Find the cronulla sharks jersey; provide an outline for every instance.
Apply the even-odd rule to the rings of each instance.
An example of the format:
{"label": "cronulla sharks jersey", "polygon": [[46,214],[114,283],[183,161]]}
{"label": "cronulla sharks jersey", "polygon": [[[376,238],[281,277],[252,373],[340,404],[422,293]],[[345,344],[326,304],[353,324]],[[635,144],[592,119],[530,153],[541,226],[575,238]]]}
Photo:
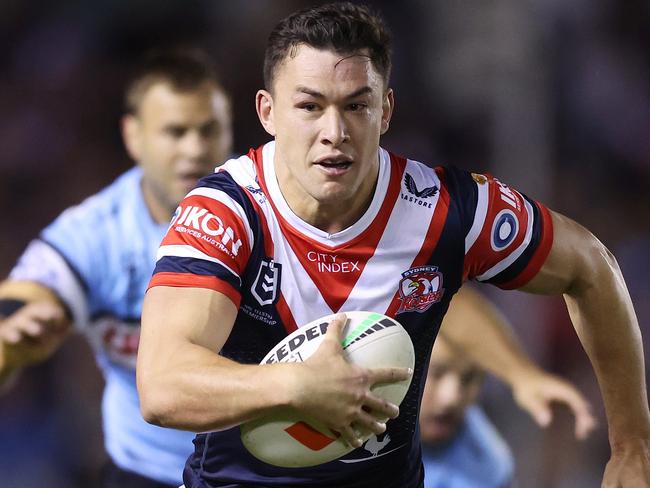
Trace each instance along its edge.
{"label": "cronulla sharks jersey", "polygon": [[167,228],[153,221],[145,204],[140,186],[142,173],[140,169],[134,167],[102,191],[64,212],[29,245],[11,273],[12,279],[37,281],[55,291],[70,310],[77,328],[87,336],[93,347],[106,381],[102,404],[104,434],[107,451],[115,463],[122,468],[165,483],[179,485],[184,463],[192,450],[193,434],[156,427],[145,422],[141,417],[135,379],[135,362],[139,338],[141,309],[145,290],[155,263],[155,254]]}
{"label": "cronulla sharks jersey", "polygon": [[424,488],[506,488],[512,486],[514,471],[514,460],[509,447],[485,414],[477,405],[467,408],[463,422],[458,431],[449,442],[439,446],[423,446],[423,461],[425,473]]}
{"label": "cronulla sharks jersey", "polygon": [[[278,469],[255,459],[241,445],[239,428],[201,434],[195,439],[195,453],[188,461],[184,476],[186,486],[262,486],[415,487],[421,482],[422,472],[417,416],[431,348],[450,299],[465,279],[475,279],[507,288],[519,287],[537,273],[550,249],[553,231],[548,210],[492,177],[446,168],[434,168],[379,150],[379,177],[369,208],[355,224],[333,235],[307,224],[294,214],[282,196],[274,170],[274,143],[270,143],[222,166],[217,173],[204,178],[180,205],[159,250],[151,285],[206,287],[226,295],[239,309],[231,335],[222,349],[222,355],[244,363],[258,363],[274,345],[293,330],[327,314],[356,310],[380,312],[397,319],[409,333],[415,346],[416,362],[412,385],[400,407],[400,417],[388,422],[385,434],[371,437],[362,447],[333,462],[309,468]],[[296,439],[309,447],[310,443],[297,434]]]}

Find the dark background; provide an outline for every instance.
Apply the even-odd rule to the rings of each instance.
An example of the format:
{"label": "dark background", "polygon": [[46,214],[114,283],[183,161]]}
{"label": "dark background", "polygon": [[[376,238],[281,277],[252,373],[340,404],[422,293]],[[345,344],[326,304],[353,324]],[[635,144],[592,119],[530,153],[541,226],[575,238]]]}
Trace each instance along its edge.
{"label": "dark background", "polygon": [[[589,227],[615,253],[626,276],[648,347],[650,307],[650,226],[648,222],[650,170],[650,3],[640,0],[483,0],[367,2],[382,11],[396,38],[392,82],[397,97],[392,127],[381,143],[389,149],[432,164],[453,164],[480,172],[486,171]],[[253,96],[262,85],[261,68],[266,37],[273,25],[290,11],[319,2],[254,0],[231,2],[190,0],[74,1],[44,2],[3,0],[0,7],[0,201],[6,217],[0,220],[0,274],[7,275],[26,243],[63,209],[94,193],[131,165],[118,134],[124,80],[138,58],[149,48],[184,43],[203,45],[215,59],[235,107],[235,146],[238,153],[268,140],[254,113]],[[103,456],[99,410],[101,381],[84,341],[76,337],[51,361],[24,374],[18,386],[0,398],[0,478],[4,487],[94,487]],[[501,307],[532,356],[547,368],[577,382],[593,403],[602,426],[585,444],[574,441],[570,416],[560,409],[553,427],[543,432],[515,407],[507,388],[490,381],[481,401],[514,450],[520,486],[533,488],[597,486],[608,455],[605,419],[594,376],[570,325],[561,299],[530,297],[517,292],[505,293],[490,288],[486,291]]]}

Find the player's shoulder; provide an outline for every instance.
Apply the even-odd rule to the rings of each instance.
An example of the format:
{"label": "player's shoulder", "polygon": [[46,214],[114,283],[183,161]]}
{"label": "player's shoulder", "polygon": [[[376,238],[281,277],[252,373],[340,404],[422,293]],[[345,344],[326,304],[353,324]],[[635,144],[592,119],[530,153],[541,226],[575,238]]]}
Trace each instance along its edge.
{"label": "player's shoulder", "polygon": [[471,187],[486,177],[465,171],[453,165],[434,162],[425,162],[412,158],[408,158],[401,156],[389,151],[384,151],[390,158],[394,166],[401,165],[404,169],[404,180],[407,185],[411,180],[417,183],[419,179],[425,181],[435,180],[439,181],[441,185],[456,188],[460,186]]}
{"label": "player's shoulder", "polygon": [[250,153],[235,158],[231,158],[221,165],[215,168],[214,172],[202,178],[198,186],[222,186],[230,183],[234,183],[244,187],[257,181],[257,173],[254,161]]}
{"label": "player's shoulder", "polygon": [[238,157],[228,159],[225,163],[215,168],[213,172],[201,179],[200,185],[206,185],[212,183],[221,182],[227,180],[232,180],[244,182],[256,181],[257,177],[257,173],[253,156],[252,157],[251,151]]}
{"label": "player's shoulder", "polygon": [[259,183],[258,170],[255,162],[254,149],[247,154],[227,160],[223,165],[216,167],[214,172],[202,178],[195,189],[189,193],[187,197],[198,197],[215,198],[222,201],[232,201],[245,208],[252,208],[249,196],[256,200],[265,201],[266,197]]}
{"label": "player's shoulder", "polygon": [[140,185],[141,169],[136,167],[125,172],[110,184],[98,192],[88,197],[79,203],[66,209],[41,231],[39,238],[60,247],[69,242],[94,242],[98,244],[106,241],[106,237],[117,227],[123,227],[124,223],[138,218],[144,204],[138,204],[139,201],[144,202]]}
{"label": "player's shoulder", "polygon": [[77,225],[82,225],[86,222],[91,225],[97,226],[102,222],[107,222],[116,218],[123,213],[125,208],[129,208],[132,214],[134,200],[142,197],[140,186],[142,171],[139,167],[134,167],[119,176],[111,183],[98,192],[86,198],[79,204],[69,207],[61,213],[54,223],[60,223],[73,222]]}

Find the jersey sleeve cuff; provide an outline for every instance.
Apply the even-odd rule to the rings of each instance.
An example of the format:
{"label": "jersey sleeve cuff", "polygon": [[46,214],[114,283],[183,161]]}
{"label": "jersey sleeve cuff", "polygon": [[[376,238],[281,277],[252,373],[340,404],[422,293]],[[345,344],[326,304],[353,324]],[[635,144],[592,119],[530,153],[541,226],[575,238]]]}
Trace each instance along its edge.
{"label": "jersey sleeve cuff", "polygon": [[185,287],[206,288],[221,293],[230,299],[238,309],[241,301],[241,294],[230,284],[220,279],[213,276],[201,276],[193,274],[185,274],[161,272],[154,274],[149,283],[148,289],[158,286]]}
{"label": "jersey sleeve cuff", "polygon": [[550,212],[543,204],[536,203],[539,210],[542,221],[542,238],[532,257],[527,265],[518,276],[511,280],[497,285],[500,289],[508,290],[517,289],[523,286],[536,276],[546,260],[553,244],[553,226]]}

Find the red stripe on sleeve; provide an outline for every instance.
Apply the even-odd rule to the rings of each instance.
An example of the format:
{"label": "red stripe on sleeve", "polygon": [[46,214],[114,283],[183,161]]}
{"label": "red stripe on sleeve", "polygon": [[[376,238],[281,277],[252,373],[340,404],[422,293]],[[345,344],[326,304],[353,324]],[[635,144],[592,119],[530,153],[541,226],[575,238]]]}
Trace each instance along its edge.
{"label": "red stripe on sleeve", "polygon": [[549,254],[553,243],[553,229],[552,218],[548,209],[540,203],[536,203],[540,212],[542,219],[542,235],[538,246],[529,262],[522,272],[514,279],[504,283],[497,285],[499,288],[508,290],[520,288],[530,281],[540,270]]}
{"label": "red stripe on sleeve", "polygon": [[[488,174],[486,185],[488,185],[488,205],[486,217],[478,237],[465,256],[463,275],[463,281],[475,278],[505,259],[523,243],[527,229],[529,216],[526,210],[524,198],[515,189],[507,187]],[[503,249],[496,250],[492,245],[494,226],[496,217],[503,211],[510,212],[518,220],[518,232]]]}
{"label": "red stripe on sleeve", "polygon": [[[226,205],[213,199],[198,195],[194,195],[185,199],[181,204],[181,217],[171,226],[163,240],[161,245],[189,245],[209,256],[216,257],[239,274],[243,272],[251,252],[246,225],[239,216]],[[205,209],[201,217],[196,220],[185,218],[187,207],[198,209]],[[233,241],[238,241],[242,245],[235,245]]]}
{"label": "red stripe on sleeve", "polygon": [[183,273],[160,272],[153,275],[149,283],[148,289],[157,286],[188,287],[203,288],[209,289],[221,293],[229,298],[238,309],[242,298],[240,293],[228,283],[214,276],[207,276]]}

